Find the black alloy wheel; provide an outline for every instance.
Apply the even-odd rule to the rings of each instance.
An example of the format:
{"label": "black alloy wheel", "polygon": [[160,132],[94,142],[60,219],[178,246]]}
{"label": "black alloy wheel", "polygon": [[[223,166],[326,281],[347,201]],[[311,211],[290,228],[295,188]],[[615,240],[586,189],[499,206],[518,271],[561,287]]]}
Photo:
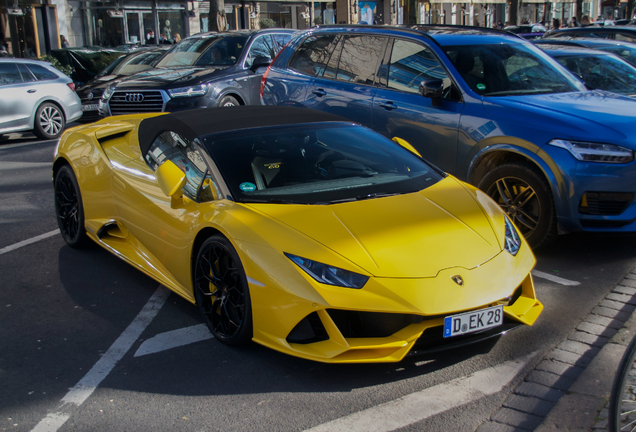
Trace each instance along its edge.
{"label": "black alloy wheel", "polygon": [[88,238],[85,230],[83,204],[78,184],[75,176],[70,166],[65,165],[57,171],[54,182],[55,207],[58,224],[61,234],[68,245],[74,248],[78,248],[86,245]]}
{"label": "black alloy wheel", "polygon": [[547,182],[541,173],[529,163],[507,163],[499,166],[490,171],[479,184],[479,188],[483,190],[501,206],[534,250],[546,245],[553,240],[556,235],[556,220],[554,206],[551,193]]}
{"label": "black alloy wheel", "polygon": [[230,345],[244,345],[252,339],[252,325],[251,304],[247,279],[238,255],[231,243],[224,237],[220,235],[213,235],[206,240],[200,248],[195,262],[194,283],[194,292],[197,303],[208,327],[214,336],[221,341]]}
{"label": "black alloy wheel", "polygon": [[58,106],[52,103],[43,103],[38,109],[34,121],[34,132],[37,137],[45,140],[58,138],[63,132],[65,125],[65,119],[64,114]]}

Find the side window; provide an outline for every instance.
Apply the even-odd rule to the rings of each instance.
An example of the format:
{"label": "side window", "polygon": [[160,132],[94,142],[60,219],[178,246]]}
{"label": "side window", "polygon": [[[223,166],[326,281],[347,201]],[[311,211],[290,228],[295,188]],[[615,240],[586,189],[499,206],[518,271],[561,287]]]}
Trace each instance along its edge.
{"label": "side window", "polygon": [[336,76],[336,80],[372,85],[374,82],[379,60],[383,53],[384,49],[385,37],[377,36],[350,36],[345,38],[338,64],[338,70]]}
{"label": "side window", "polygon": [[270,35],[262,35],[255,39],[251,46],[245,61],[245,67],[250,68],[255,58],[261,56],[268,57],[272,60],[275,56],[277,51],[274,45],[274,43]]}
{"label": "side window", "polygon": [[0,63],[0,85],[3,85],[17,83],[22,83],[22,78],[15,63]]}
{"label": "side window", "polygon": [[302,43],[294,54],[289,64],[289,68],[306,75],[313,76],[320,75],[330,57],[335,45],[336,35],[321,35],[319,36],[311,36]]}
{"label": "side window", "polygon": [[630,42],[632,43],[636,42],[636,37],[620,33],[616,33],[615,38],[615,40],[622,41]]}
{"label": "side window", "polygon": [[411,93],[419,94],[419,86],[422,81],[433,79],[441,79],[444,83],[444,91],[451,87],[452,83],[446,71],[431,51],[422,45],[408,41],[396,39],[393,44],[389,65],[388,78],[388,87],[393,89]]}
{"label": "side window", "polygon": [[292,34],[273,34],[272,37],[273,37],[276,44],[276,48],[277,52],[281,50],[291,39]]}
{"label": "side window", "polygon": [[33,64],[29,64],[28,67],[38,80],[38,81],[49,80],[54,80],[59,78],[57,75],[46,68],[40,65]]}
{"label": "side window", "polygon": [[163,163],[167,160],[170,160],[186,174],[186,183],[184,187],[184,194],[189,198],[198,201],[205,201],[213,199],[212,189],[214,185],[209,174],[208,169],[200,150],[197,144],[192,142],[188,139],[172,131],[166,131],[157,136],[145,156],[146,163],[154,172]]}
{"label": "side window", "polygon": [[31,82],[36,81],[35,77],[33,75],[25,65],[21,64],[17,64],[17,66],[22,76],[23,81],[26,82]]}

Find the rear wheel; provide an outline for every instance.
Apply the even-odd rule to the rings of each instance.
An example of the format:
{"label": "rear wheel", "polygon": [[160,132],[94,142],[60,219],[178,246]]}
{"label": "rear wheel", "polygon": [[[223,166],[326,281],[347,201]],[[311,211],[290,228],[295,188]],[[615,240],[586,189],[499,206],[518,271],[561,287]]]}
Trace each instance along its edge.
{"label": "rear wheel", "polygon": [[221,99],[221,100],[219,104],[219,107],[231,107],[240,106],[240,104],[237,99],[231,96],[226,96]]}
{"label": "rear wheel", "polygon": [[208,327],[214,336],[221,341],[230,345],[242,345],[250,341],[252,337],[252,323],[251,304],[247,279],[238,255],[231,243],[224,237],[220,235],[213,235],[206,240],[200,248],[196,258],[194,276],[194,292],[197,303]]}
{"label": "rear wheel", "polygon": [[58,106],[52,103],[43,103],[37,110],[34,122],[34,132],[37,137],[41,139],[55,139],[59,137],[64,130],[65,122],[64,114]]}
{"label": "rear wheel", "polygon": [[547,182],[541,173],[530,164],[521,162],[500,165],[489,172],[479,183],[479,188],[484,191],[500,205],[524,236],[532,248],[536,249],[549,243],[553,240],[556,234],[556,220],[553,199]]}
{"label": "rear wheel", "polygon": [[68,245],[74,248],[84,247],[88,241],[84,224],[84,217],[83,204],[78,184],[75,176],[70,166],[65,165],[57,171],[54,182],[55,207],[58,224],[61,234]]}

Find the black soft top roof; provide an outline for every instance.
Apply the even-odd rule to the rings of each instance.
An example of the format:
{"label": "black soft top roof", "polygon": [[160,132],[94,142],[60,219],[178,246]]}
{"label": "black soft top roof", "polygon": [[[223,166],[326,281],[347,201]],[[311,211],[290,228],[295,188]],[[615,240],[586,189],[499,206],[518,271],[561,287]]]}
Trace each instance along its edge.
{"label": "black soft top roof", "polygon": [[200,137],[212,134],[245,129],[323,122],[345,122],[352,123],[352,121],[336,115],[305,108],[270,106],[238,106],[240,107],[209,108],[180,111],[173,113],[151,117],[143,120],[140,125],[138,135],[141,152],[145,155],[155,138],[161,133],[167,131],[173,131],[191,140]]}

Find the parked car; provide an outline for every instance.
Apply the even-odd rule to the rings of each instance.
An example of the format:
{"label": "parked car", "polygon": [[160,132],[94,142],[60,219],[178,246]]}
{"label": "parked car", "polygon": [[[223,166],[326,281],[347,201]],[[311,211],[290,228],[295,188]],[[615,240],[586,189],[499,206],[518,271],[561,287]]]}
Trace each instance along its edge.
{"label": "parked car", "polygon": [[636,42],[636,26],[606,26],[592,26],[556,29],[546,32],[543,38],[579,37],[590,38],[599,38],[630,42]]}
{"label": "parked car", "polygon": [[399,137],[411,143],[423,157],[448,172],[479,187],[502,206],[534,247],[546,244],[557,234],[573,231],[636,232],[636,165],[634,161],[636,100],[599,91],[590,91],[563,66],[528,41],[498,30],[453,26],[418,26],[410,28],[355,26],[316,27],[296,36],[274,62],[263,77],[263,104],[303,106],[342,115],[392,138]]}
{"label": "parked car", "polygon": [[613,54],[598,50],[554,44],[540,44],[540,48],[550,55],[584,82],[589,89],[603,90],[631,97],[636,97],[636,67]]}
{"label": "parked car", "polygon": [[158,48],[148,49],[141,49],[122,56],[116,59],[103,70],[94,78],[84,85],[78,88],[77,92],[82,102],[82,110],[84,114],[81,119],[82,122],[89,122],[97,120],[101,118],[98,113],[99,101],[104,91],[109,84],[115,80],[130,76],[149,69],[153,68],[153,66],[168,49],[170,47],[164,46],[159,46]]}
{"label": "parked car", "polygon": [[624,60],[635,66],[636,66],[636,43],[615,40],[611,39],[597,38],[560,37],[557,41],[553,38],[541,39],[536,39],[532,41],[533,43],[541,48],[543,44],[553,44],[584,47],[600,50],[616,54]]}
{"label": "parked car", "polygon": [[266,29],[266,30],[217,33],[212,32],[199,34],[185,39],[175,46],[157,63],[155,68],[109,85],[103,94],[100,104],[100,115],[105,116],[121,114],[173,111],[195,108],[259,104],[260,79],[266,67],[285,44],[289,41],[294,30],[286,29]]}
{"label": "parked car", "polygon": [[75,92],[75,86],[72,79],[46,62],[16,58],[0,58],[0,134],[24,131],[32,131],[39,139],[53,139],[58,138],[64,129],[66,123],[79,119],[82,115],[80,98]]}
{"label": "parked car", "polygon": [[328,363],[397,362],[410,353],[456,347],[499,335],[515,327],[533,325],[544,307],[536,296],[531,274],[535,259],[530,248],[501,209],[483,193],[424,162],[407,143],[400,144],[344,118],[312,110],[286,107],[241,106],[232,109],[212,108],[171,113],[122,116],[66,131],[57,148],[53,165],[56,215],[63,239],[73,248],[93,241],[198,306],[215,340],[234,346],[252,341],[287,354]]}
{"label": "parked car", "polygon": [[518,35],[524,38],[529,40],[539,38],[543,36],[546,31],[546,29],[544,25],[540,23],[536,23],[534,24],[524,24],[516,26],[508,26],[504,27],[504,31],[505,30]]}

